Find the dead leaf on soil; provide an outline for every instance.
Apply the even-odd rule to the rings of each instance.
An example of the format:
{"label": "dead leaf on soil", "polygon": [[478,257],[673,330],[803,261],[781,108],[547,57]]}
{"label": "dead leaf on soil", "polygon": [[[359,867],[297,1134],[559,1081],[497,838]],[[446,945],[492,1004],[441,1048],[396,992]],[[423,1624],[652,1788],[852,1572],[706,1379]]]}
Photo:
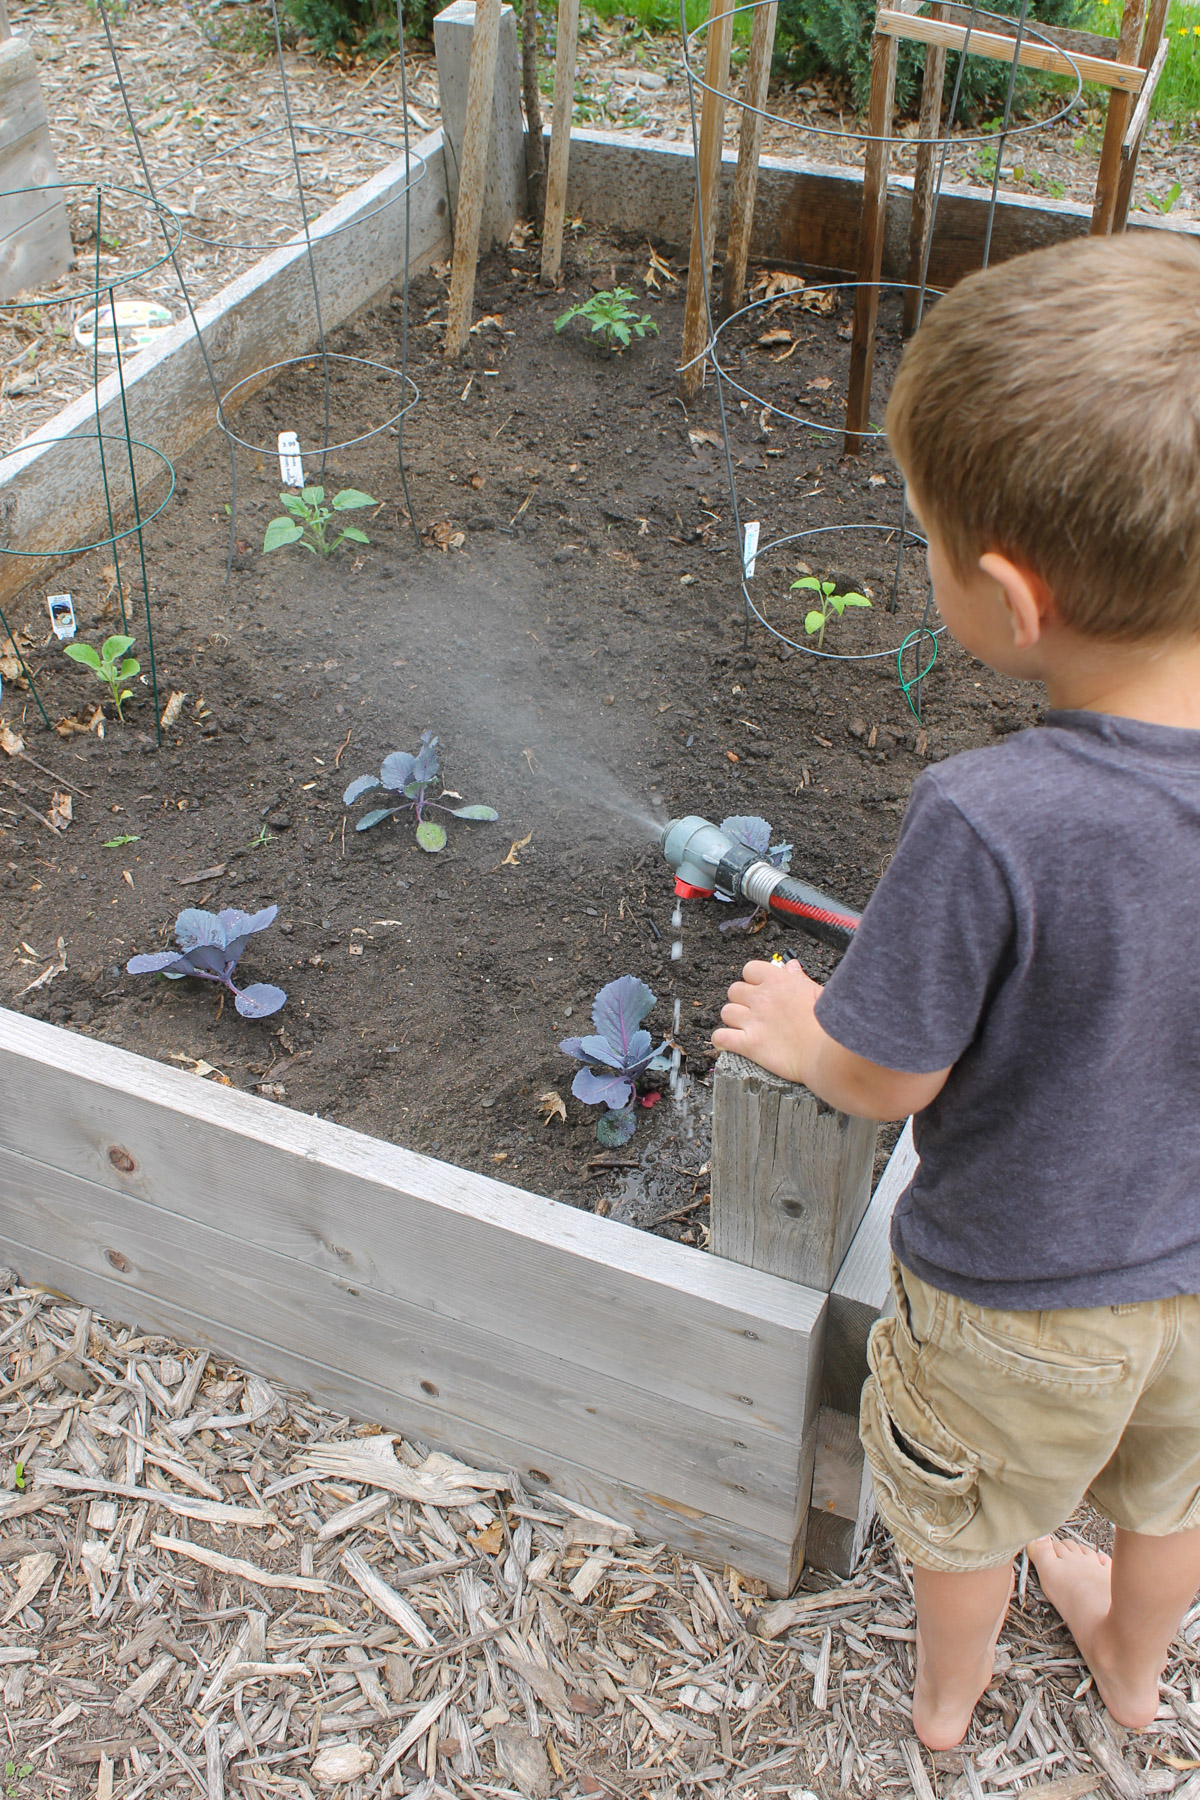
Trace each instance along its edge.
{"label": "dead leaf on soil", "polygon": [[770,301],[780,296],[800,293],[805,287],[805,281],[801,276],[782,271],[765,271],[754,285],[752,292]]}
{"label": "dead leaf on soil", "polygon": [[543,1118],[544,1124],[548,1125],[556,1117],[565,1123],[567,1116],[565,1103],[561,1095],[556,1090],[550,1089],[539,1095],[536,1104],[536,1109]]}
{"label": "dead leaf on soil", "polygon": [[70,794],[55,791],[48,816],[51,824],[58,830],[64,830],[71,824],[73,816],[73,804]]}
{"label": "dead leaf on soil", "polygon": [[677,282],[678,278],[669,265],[651,246],[649,250],[649,265],[643,279],[645,285],[656,291],[660,288],[660,278],[672,283]]}
{"label": "dead leaf on soil", "polygon": [[688,431],[689,441],[695,451],[702,444],[718,446],[722,443],[721,435],[714,430],[703,428]]}
{"label": "dead leaf on soil", "polygon": [[832,379],[827,376],[820,375],[809,379],[806,385],[807,389],[812,390],[825,391],[832,387]]}
{"label": "dead leaf on soil", "polygon": [[803,310],[825,315],[830,314],[836,310],[838,303],[837,293],[832,290],[806,292],[801,299],[800,303]]}
{"label": "dead leaf on soil", "polygon": [[21,992],[21,996],[49,984],[58,975],[66,971],[65,940],[61,935],[57,940],[57,960],[26,986]]}
{"label": "dead leaf on soil", "polygon": [[424,541],[431,543],[444,552],[452,548],[460,548],[465,542],[465,533],[456,529],[450,521],[441,521],[429,527],[422,535]]}
{"label": "dead leaf on soil", "polygon": [[233,1086],[229,1077],[213,1065],[202,1059],[193,1058],[182,1052],[169,1052],[167,1059],[178,1063],[188,1071],[202,1078],[212,1077],[219,1085]]}
{"label": "dead leaf on soil", "polygon": [[85,735],[93,731],[102,739],[104,734],[103,706],[98,703],[92,707],[81,709],[80,713],[63,717],[55,726],[56,733],[66,739],[74,735]]}
{"label": "dead leaf on soil", "polygon": [[472,1543],[487,1554],[496,1555],[505,1545],[505,1536],[502,1526],[497,1522],[478,1534],[468,1534]]}
{"label": "dead leaf on soil", "polygon": [[509,237],[507,247],[512,250],[521,250],[525,248],[533,231],[533,225],[527,220],[518,220],[514,225]]}
{"label": "dead leaf on soil", "polygon": [[498,314],[484,314],[470,328],[471,334],[478,334],[489,328],[501,331],[505,331],[502,316]]}
{"label": "dead leaf on soil", "polygon": [[22,755],[24,747],[24,741],[20,734],[14,731],[6,724],[0,723],[0,748],[10,757]]}
{"label": "dead leaf on soil", "polygon": [[533,835],[532,831],[521,839],[513,841],[508,852],[500,866],[519,866],[519,860],[517,852],[531,843]]}
{"label": "dead leaf on soil", "polygon": [[177,723],[187,696],[186,692],[173,690],[161,716],[160,723],[162,730],[169,730]]}
{"label": "dead leaf on soil", "polygon": [[876,487],[887,485],[886,475],[878,474],[873,474],[868,477],[869,486]]}
{"label": "dead leaf on soil", "polygon": [[774,328],[761,333],[756,340],[757,346],[763,348],[778,347],[795,343],[794,334],[786,328]]}

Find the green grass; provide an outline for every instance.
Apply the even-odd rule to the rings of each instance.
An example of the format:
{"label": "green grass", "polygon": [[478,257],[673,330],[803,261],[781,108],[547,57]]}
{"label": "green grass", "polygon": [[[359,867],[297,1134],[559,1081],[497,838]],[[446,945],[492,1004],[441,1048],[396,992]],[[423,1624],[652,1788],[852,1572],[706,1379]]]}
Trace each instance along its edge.
{"label": "green grass", "polygon": [[[1184,0],[1173,0],[1169,10],[1167,27],[1170,49],[1151,109],[1151,118],[1182,126],[1194,120],[1200,112],[1200,4],[1189,4]],[[1093,29],[1115,37],[1119,29],[1121,14],[1120,0],[1098,0],[1089,25]]]}
{"label": "green grass", "polygon": [[[605,21],[622,18],[646,31],[656,33],[673,33],[678,40],[680,21],[679,0],[592,0],[591,11]],[[689,32],[694,31],[708,16],[708,0],[686,0],[686,13]],[[734,42],[749,42],[754,8],[747,7],[740,10],[734,21]]]}

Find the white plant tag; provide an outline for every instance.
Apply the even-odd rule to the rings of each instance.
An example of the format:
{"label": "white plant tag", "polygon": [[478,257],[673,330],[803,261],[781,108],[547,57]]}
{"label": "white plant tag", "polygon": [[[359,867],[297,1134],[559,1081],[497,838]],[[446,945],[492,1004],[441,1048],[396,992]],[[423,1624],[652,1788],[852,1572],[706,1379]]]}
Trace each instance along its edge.
{"label": "white plant tag", "polygon": [[743,558],[744,574],[746,579],[753,578],[755,571],[757,550],[760,536],[760,521],[753,521],[745,523],[743,542]]}
{"label": "white plant tag", "polygon": [[299,443],[297,434],[291,431],[278,433],[278,448],[281,480],[287,485],[300,489],[304,487],[304,475]]}
{"label": "white plant tag", "polygon": [[47,604],[51,625],[56,637],[61,641],[74,639],[77,627],[71,594],[47,595]]}

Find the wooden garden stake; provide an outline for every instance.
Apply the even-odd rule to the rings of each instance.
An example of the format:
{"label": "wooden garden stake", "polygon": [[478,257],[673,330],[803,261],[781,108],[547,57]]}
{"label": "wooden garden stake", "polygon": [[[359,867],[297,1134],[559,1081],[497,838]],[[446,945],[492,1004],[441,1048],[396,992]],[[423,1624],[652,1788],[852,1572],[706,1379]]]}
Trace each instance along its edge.
{"label": "wooden garden stake", "polygon": [[869,418],[875,334],[883,253],[891,127],[898,53],[898,41],[877,31],[872,39],[872,67],[868,123],[870,138],[866,150],[858,274],[852,330],[844,453],[859,454]]}
{"label": "wooden garden stake", "polygon": [[556,43],[554,97],[543,228],[541,280],[550,285],[557,284],[561,263],[570,139],[577,57],[579,0],[559,0]]}
{"label": "wooden garden stake", "polygon": [[467,105],[444,351],[448,358],[457,357],[465,347],[469,331],[477,265],[491,125],[502,0],[477,0],[469,70]]}
{"label": "wooden garden stake", "polygon": [[[1101,153],[1091,228],[1091,235],[1109,235],[1117,228],[1117,210],[1123,143],[1133,103],[1129,92],[1114,88],[1111,92]],[[1145,9],[1146,0],[1126,0],[1118,41],[1116,61],[1136,66]]]}
{"label": "wooden garden stake", "polygon": [[1150,0],[1139,60],[1140,66],[1147,70],[1147,78],[1134,110],[1122,144],[1122,154],[1113,224],[1114,231],[1124,231],[1141,147],[1154,94],[1169,48],[1169,38],[1165,33],[1169,0]]}
{"label": "wooden garden stake", "polygon": [[725,105],[728,88],[733,19],[733,7],[716,13],[713,8],[726,0],[710,0],[705,72],[697,164],[698,193],[694,209],[681,357],[684,367],[680,379],[680,397],[689,405],[698,397],[703,380],[703,360],[699,357],[708,336],[707,301],[709,272],[713,259]]}
{"label": "wooden garden stake", "polygon": [[727,318],[742,307],[751,239],[763,126],[761,110],[766,104],[776,28],[777,2],[755,9],[746,77],[738,161],[734,184],[722,287],[721,318]]}
{"label": "wooden garden stake", "polygon": [[530,218],[536,224],[542,213],[545,178],[545,161],[538,75],[537,29],[538,15],[536,0],[531,0],[522,9],[522,83],[527,125],[526,152],[526,167]]}
{"label": "wooden garden stake", "polygon": [[[915,163],[909,247],[909,286],[904,295],[903,331],[907,337],[916,328],[921,280],[932,223],[935,170],[941,121],[947,52],[944,46],[931,45],[927,47],[919,119],[919,141]],[[934,3],[929,16],[936,19],[945,17],[945,7]]]}

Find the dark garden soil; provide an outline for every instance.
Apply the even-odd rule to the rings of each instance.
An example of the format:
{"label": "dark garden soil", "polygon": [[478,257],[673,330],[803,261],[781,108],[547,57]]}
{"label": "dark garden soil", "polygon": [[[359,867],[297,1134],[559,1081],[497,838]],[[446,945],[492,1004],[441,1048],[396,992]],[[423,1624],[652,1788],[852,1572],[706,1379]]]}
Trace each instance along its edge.
{"label": "dark garden soil", "polygon": [[[647,1224],[703,1200],[709,1039],[727,985],[746,958],[797,943],[814,973],[832,966],[826,952],[772,924],[752,939],[718,929],[731,909],[688,903],[681,961],[671,961],[673,886],[652,834],[655,817],[759,813],[795,845],[793,870],[861,908],[892,851],[910,784],[926,763],[1033,721],[1037,695],[990,674],[945,640],[915,719],[898,684],[895,660],[817,662],[744,625],[718,410],[711,386],[689,417],[675,398],[680,286],[648,303],[662,334],[607,360],[553,325],[568,300],[645,271],[647,247],[575,238],[563,297],[538,290],[533,251],[494,258],[480,269],[476,329],[464,364],[447,367],[438,348],[445,284],[432,274],[414,282],[410,366],[423,394],[406,427],[406,464],[423,545],[418,552],[407,520],[391,432],[329,459],[325,487],[362,486],[383,504],[356,516],[372,543],[324,562],[293,548],[262,554],[263,527],[279,510],[276,458],[240,454],[236,567],[223,585],[229,477],[225,440],[215,435],[182,462],[177,495],[146,535],[160,692],[187,691],[181,717],[156,753],[148,689],[98,736],[46,734],[30,701],[6,682],[3,715],[55,780],[17,758],[0,766],[0,896],[7,1005],[180,1066],[208,1065],[235,1086],[561,1199]],[[697,1100],[686,1120],[666,1097],[643,1113],[617,1178],[597,1170],[596,1114],[569,1096],[573,1067],[556,1043],[585,1026],[595,989],[629,971],[659,995],[651,1026],[668,1031],[675,999]],[[765,537],[830,525],[897,522],[901,492],[885,452],[841,461],[841,441],[762,416],[759,403],[734,396],[728,420],[743,518],[762,518]],[[887,533],[806,539],[760,558],[752,591],[774,620],[796,623],[796,563],[874,593],[875,607],[831,628],[827,648],[858,651],[894,645],[920,621],[926,591],[916,556],[906,558],[898,614],[890,615]],[[272,1020],[246,1022],[208,986],[125,975],[128,957],[166,947],[179,909],[271,904],[280,917],[246,952],[238,977],[284,985],[289,1004]],[[728,365],[748,387],[816,420],[839,420],[848,353],[846,308],[822,316],[790,304],[731,344]],[[342,789],[430,727],[440,736],[448,785],[499,810],[499,824],[450,821],[448,848],[430,856],[393,822],[358,836]],[[87,678],[45,637],[45,587],[30,591],[8,614],[39,645],[33,664],[52,720],[89,712]],[[322,385],[316,363],[243,409],[241,435],[267,445],[288,426],[313,442]],[[334,364],[332,438],[351,438],[396,409],[395,387]],[[101,554],[60,571],[88,639],[120,627]],[[398,365],[401,312],[393,299],[342,332],[333,349]],[[876,416],[900,343],[886,318],[881,336]],[[73,782],[74,820],[60,836],[41,818]],[[706,1216],[700,1204],[662,1228],[697,1242]],[[62,941],[66,972],[29,989]],[[565,1098],[566,1119],[542,1116],[552,1092]]]}

